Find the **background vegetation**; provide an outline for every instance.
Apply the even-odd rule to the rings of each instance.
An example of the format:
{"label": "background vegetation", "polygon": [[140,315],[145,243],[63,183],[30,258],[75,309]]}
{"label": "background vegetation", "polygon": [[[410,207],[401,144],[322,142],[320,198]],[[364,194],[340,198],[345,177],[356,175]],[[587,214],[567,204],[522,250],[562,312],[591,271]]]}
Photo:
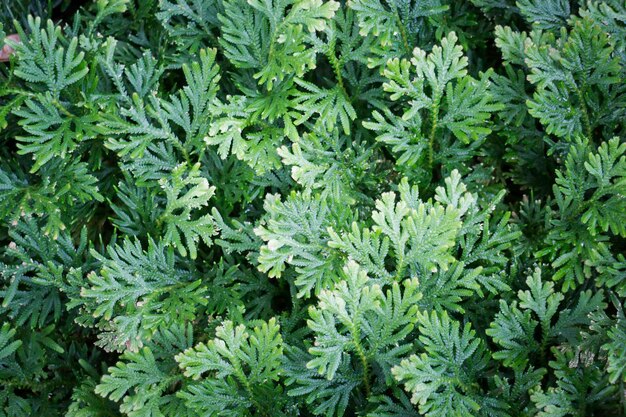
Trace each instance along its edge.
{"label": "background vegetation", "polygon": [[625,1],[509,0],[167,0],[15,1],[0,4],[0,37],[17,32],[22,42],[6,41],[16,52],[0,71],[0,416],[314,416],[617,416],[626,414],[626,259],[626,82],[626,5]]}

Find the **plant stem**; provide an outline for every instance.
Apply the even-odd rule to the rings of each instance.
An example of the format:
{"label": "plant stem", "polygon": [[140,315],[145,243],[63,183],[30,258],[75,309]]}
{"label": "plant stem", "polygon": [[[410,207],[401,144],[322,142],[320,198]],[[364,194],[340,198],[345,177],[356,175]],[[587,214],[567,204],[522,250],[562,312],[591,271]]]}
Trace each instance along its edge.
{"label": "plant stem", "polygon": [[432,169],[434,160],[434,145],[436,130],[438,125],[439,99],[433,101],[433,104],[431,108],[431,127],[430,132],[428,137],[429,143],[428,154],[428,158],[429,168]]}
{"label": "plant stem", "polygon": [[343,78],[341,74],[341,65],[340,60],[336,58],[335,51],[335,45],[336,43],[334,39],[329,46],[329,50],[327,56],[333,69],[337,82],[339,86],[343,93],[347,96],[344,85]]}
{"label": "plant stem", "polygon": [[588,111],[584,101],[582,92],[580,88],[576,84],[572,82],[572,87],[575,94],[580,103],[580,107],[582,118],[583,124],[583,128],[587,137],[589,141],[592,141],[592,133],[590,121]]}
{"label": "plant stem", "polygon": [[394,2],[393,4],[393,8],[394,16],[395,16],[402,40],[405,49],[407,54],[410,54],[411,52],[405,27],[404,26],[398,11],[397,7]]}
{"label": "plant stem", "polygon": [[70,118],[74,118],[74,115],[67,110],[57,99],[52,100],[52,104],[66,116]]}
{"label": "plant stem", "polygon": [[361,362],[363,369],[363,379],[366,395],[368,398],[371,393],[371,389],[369,379],[369,368],[368,361],[362,346],[360,342],[360,335],[358,330],[355,325],[352,329],[353,341],[357,353]]}

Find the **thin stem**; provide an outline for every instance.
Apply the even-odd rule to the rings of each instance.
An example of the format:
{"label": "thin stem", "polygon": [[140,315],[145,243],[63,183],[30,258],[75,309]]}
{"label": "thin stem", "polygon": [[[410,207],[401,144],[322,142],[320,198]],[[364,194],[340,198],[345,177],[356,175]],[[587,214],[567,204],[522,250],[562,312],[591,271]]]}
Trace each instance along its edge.
{"label": "thin stem", "polygon": [[241,364],[235,355],[233,354],[232,360],[233,360],[234,369],[236,378],[242,383],[252,403],[258,412],[262,413],[262,415],[267,416],[267,411],[260,404],[255,396],[250,383],[242,368]]}
{"label": "thin stem", "polygon": [[330,42],[329,49],[327,55],[328,58],[332,67],[338,84],[343,93],[347,95],[344,85],[343,78],[341,74],[341,65],[340,60],[336,58],[335,50],[336,40],[334,39]]}
{"label": "thin stem", "polygon": [[429,143],[428,154],[428,158],[429,168],[432,169],[434,160],[434,146],[436,130],[438,125],[439,100],[435,100],[431,108],[431,127],[430,132],[428,137]]}
{"label": "thin stem", "polygon": [[[33,98],[38,96],[37,95],[37,94],[30,92],[18,89],[12,88],[7,89],[3,90],[3,93],[11,94],[15,94]],[[6,94],[2,94],[3,97]]]}
{"label": "thin stem", "polygon": [[590,120],[587,108],[584,101],[582,92],[580,88],[573,82],[571,82],[573,90],[577,98],[580,103],[580,107],[582,118],[584,131],[587,136],[588,140],[592,141],[592,133]]}
{"label": "thin stem", "polygon": [[401,281],[403,277],[404,271],[406,265],[404,261],[404,257],[402,253],[398,253],[398,257],[399,257],[396,268],[396,280]]}
{"label": "thin stem", "polygon": [[66,116],[70,118],[74,118],[74,115],[67,110],[57,99],[52,100],[52,104]]}
{"label": "thin stem", "polygon": [[366,395],[369,397],[371,393],[371,388],[369,378],[369,366],[368,362],[367,357],[360,342],[360,334],[355,325],[352,329],[353,342],[355,346],[355,349],[360,360],[363,368],[363,379]]}
{"label": "thin stem", "polygon": [[169,131],[170,134],[167,140],[177,149],[181,152],[183,157],[188,164],[192,164],[189,154],[186,148],[179,140],[175,135],[170,133]]}
{"label": "thin stem", "polygon": [[407,33],[398,11],[397,7],[394,3],[392,6],[393,8],[394,16],[395,16],[402,40],[405,49],[407,54],[411,53],[410,47],[408,41]]}

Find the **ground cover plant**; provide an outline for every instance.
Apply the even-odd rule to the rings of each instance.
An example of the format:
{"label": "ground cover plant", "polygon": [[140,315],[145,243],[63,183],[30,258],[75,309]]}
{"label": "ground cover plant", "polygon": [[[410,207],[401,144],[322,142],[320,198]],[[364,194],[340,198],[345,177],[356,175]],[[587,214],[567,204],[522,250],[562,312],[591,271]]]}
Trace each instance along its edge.
{"label": "ground cover plant", "polygon": [[231,416],[328,416],[406,417],[481,416],[626,416],[626,2],[622,0],[100,0],[92,1],[14,0],[0,5],[0,39],[6,39],[6,61],[0,68],[0,416],[140,417]]}

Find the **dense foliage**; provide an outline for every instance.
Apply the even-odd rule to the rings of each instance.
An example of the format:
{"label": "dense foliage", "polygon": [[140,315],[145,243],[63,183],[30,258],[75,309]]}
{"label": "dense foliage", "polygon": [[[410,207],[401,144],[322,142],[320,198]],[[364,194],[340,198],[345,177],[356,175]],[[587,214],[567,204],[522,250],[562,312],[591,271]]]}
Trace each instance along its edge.
{"label": "dense foliage", "polygon": [[5,41],[16,51],[0,72],[0,416],[138,417],[265,416],[469,417],[474,416],[620,416],[626,413],[626,4],[624,0],[164,0],[14,1],[0,5],[0,36],[19,34]]}

